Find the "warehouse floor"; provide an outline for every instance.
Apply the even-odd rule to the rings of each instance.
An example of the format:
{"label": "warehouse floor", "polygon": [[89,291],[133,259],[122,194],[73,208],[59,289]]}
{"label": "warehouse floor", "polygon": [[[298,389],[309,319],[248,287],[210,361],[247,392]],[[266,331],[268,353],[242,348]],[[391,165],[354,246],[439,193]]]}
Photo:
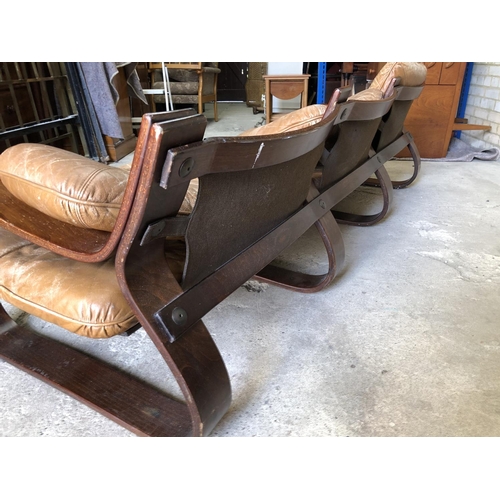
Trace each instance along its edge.
{"label": "warehouse floor", "polygon": [[[423,162],[420,177],[407,189],[395,190],[392,209],[383,221],[371,227],[341,226],[346,250],[345,268],[330,286],[316,294],[300,294],[252,282],[239,288],[203,319],[224,357],[232,384],[234,402],[211,436],[500,436],[500,161],[476,161],[468,162]],[[0,360],[0,436],[132,436],[131,433],[82,404]],[[176,392],[173,379],[142,329],[129,337],[121,336],[99,341],[77,337],[7,305],[8,311],[18,321],[110,361],[164,389]],[[234,135],[262,122],[264,116],[243,105],[219,103],[219,122],[213,122],[209,105],[207,136]],[[313,227],[279,259],[284,263],[314,272],[325,270],[326,256]],[[360,188],[343,206],[376,211],[381,196],[376,188]],[[412,164],[407,161],[390,161],[387,166],[391,176],[397,176]]]}

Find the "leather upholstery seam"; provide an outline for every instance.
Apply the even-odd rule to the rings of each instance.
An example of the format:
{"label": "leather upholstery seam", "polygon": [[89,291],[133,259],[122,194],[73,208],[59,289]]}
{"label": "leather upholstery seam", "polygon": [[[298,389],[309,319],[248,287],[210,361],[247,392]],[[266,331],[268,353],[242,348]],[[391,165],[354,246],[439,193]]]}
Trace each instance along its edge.
{"label": "leather upholstery seam", "polygon": [[84,205],[96,207],[104,207],[117,208],[121,207],[122,201],[118,202],[94,201],[84,200],[77,198],[75,198],[54,189],[48,187],[12,174],[7,172],[1,172],[0,177],[5,176],[9,178],[17,181],[21,184],[23,184],[33,188],[37,188],[43,191],[51,194],[56,197],[60,197],[62,199],[69,202],[82,204]]}
{"label": "leather upholstery seam", "polygon": [[0,285],[0,288],[7,296],[15,298],[21,303],[30,305],[34,308],[38,309],[64,320],[73,323],[73,324],[97,328],[111,327],[123,324],[135,317],[135,315],[131,314],[125,318],[118,321],[102,323],[89,322],[78,320],[54,311],[37,303],[26,299],[14,292],[4,285]]}

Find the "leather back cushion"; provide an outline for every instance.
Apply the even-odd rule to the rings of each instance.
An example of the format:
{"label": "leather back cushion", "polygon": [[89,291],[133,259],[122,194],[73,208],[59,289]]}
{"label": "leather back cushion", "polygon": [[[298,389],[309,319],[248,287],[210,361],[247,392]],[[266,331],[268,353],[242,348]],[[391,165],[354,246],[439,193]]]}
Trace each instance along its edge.
{"label": "leather back cushion", "polygon": [[370,88],[359,92],[349,97],[346,101],[370,101],[379,100],[383,99],[383,95],[382,91],[376,88]]}
{"label": "leather back cushion", "polygon": [[[79,227],[96,229],[110,232],[114,227],[122,202],[130,171],[130,165],[117,167],[109,166],[61,149],[41,144],[19,144],[4,151],[0,156],[0,179],[8,191],[14,196],[30,206],[52,217]],[[194,180],[178,213],[189,214],[194,204],[196,187]]]}
{"label": "leather back cushion", "polygon": [[0,157],[0,179],[10,193],[30,206],[52,217],[80,227],[111,231],[114,226],[122,201],[129,174],[129,168],[111,167],[76,154],[57,148],[41,144],[19,144],[4,151]]}
{"label": "leather back cushion", "polygon": [[393,78],[400,78],[401,80],[400,85],[413,87],[423,85],[425,81],[427,73],[427,69],[423,63],[417,62],[387,62],[382,68],[375,78],[369,88],[380,89],[384,95]]}
{"label": "leather back cushion", "polygon": [[240,136],[253,136],[270,135],[294,131],[311,126],[319,122],[322,118],[325,112],[327,106],[323,104],[317,104],[302,108],[282,116],[266,125],[248,130],[240,134]]}

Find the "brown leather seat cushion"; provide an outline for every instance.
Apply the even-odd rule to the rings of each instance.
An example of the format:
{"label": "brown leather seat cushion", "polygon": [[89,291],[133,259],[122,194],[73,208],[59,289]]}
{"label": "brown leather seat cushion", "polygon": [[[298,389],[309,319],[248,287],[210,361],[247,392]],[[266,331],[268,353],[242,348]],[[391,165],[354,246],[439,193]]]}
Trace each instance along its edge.
{"label": "brown leather seat cushion", "polygon": [[28,313],[55,324],[79,335],[96,338],[104,338],[125,332],[138,323],[119,287],[116,277],[113,259],[100,263],[94,264],[78,262],[58,255],[25,240],[5,230],[0,229],[0,298]]}
{"label": "brown leather seat cushion", "polygon": [[[118,284],[113,259],[97,264],[82,263],[63,257],[29,242],[0,228],[0,298],[33,315],[80,335],[96,338],[104,338],[125,332],[138,323]],[[0,178],[9,191],[24,202],[50,216],[78,226],[111,231],[115,223],[120,207],[130,170],[129,166],[111,167],[60,149],[40,144],[21,144],[10,148],[0,155]],[[180,211],[181,215],[192,212],[196,198],[198,182],[196,178],[191,183]],[[175,269],[180,278],[183,262],[181,258]]]}
{"label": "brown leather seat cushion", "polygon": [[[113,230],[122,202],[130,171],[130,165],[116,166],[109,166],[61,149],[41,144],[28,144],[16,145],[4,151],[0,156],[0,179],[8,191],[23,202],[47,215],[79,227],[97,229],[109,232]],[[189,192],[179,212],[185,214],[191,213],[193,197]]]}

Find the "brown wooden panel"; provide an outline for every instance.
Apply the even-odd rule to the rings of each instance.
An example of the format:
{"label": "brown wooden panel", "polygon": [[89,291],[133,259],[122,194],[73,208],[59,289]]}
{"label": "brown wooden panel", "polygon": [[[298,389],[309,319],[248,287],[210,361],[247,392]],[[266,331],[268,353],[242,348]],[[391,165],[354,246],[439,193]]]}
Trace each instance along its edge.
{"label": "brown wooden panel", "polygon": [[425,83],[426,85],[433,84],[438,84],[440,80],[440,76],[441,72],[442,64],[441,62],[425,62],[427,69],[427,75]]}
{"label": "brown wooden panel", "polygon": [[459,81],[462,74],[463,76],[462,66],[465,66],[466,63],[452,62],[442,62],[442,68],[439,83],[442,84],[456,85]]}
{"label": "brown wooden panel", "polygon": [[271,83],[271,93],[277,98],[286,100],[295,98],[303,92],[304,88],[304,83],[301,81],[296,82],[288,81],[277,81]]}
{"label": "brown wooden panel", "polygon": [[441,71],[441,76],[439,79],[439,85],[457,85],[460,75],[461,65],[466,63],[459,63],[453,62],[451,63],[443,63],[443,67]]}
{"label": "brown wooden panel", "polygon": [[[453,106],[455,94],[455,87],[444,85],[429,85],[424,87],[421,96],[413,103],[405,123],[405,127],[413,136],[413,137],[422,158],[437,158],[445,156],[449,145],[448,126],[450,110]],[[409,151],[405,149],[398,157],[410,157]]]}

